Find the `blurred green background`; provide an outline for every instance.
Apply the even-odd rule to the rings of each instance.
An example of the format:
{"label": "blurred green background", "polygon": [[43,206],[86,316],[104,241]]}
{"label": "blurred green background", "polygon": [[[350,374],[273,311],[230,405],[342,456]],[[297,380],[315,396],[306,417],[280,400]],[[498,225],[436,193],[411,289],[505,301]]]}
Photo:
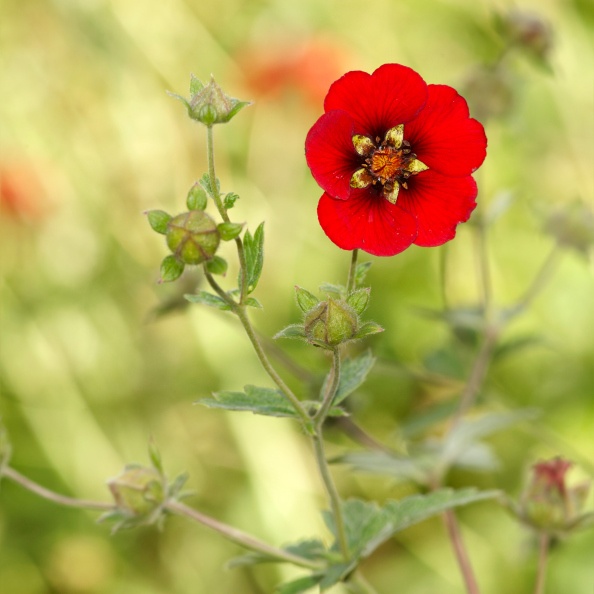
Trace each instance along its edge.
{"label": "blurred green background", "polygon": [[[321,282],[345,283],[349,255],[330,244],[316,222],[315,209],[320,193],[305,164],[302,141],[319,114],[328,84],[349,69],[371,70],[388,61],[413,66],[427,81],[476,90],[477,67],[495,62],[503,48],[494,17],[513,8],[535,12],[552,26],[554,40],[549,69],[520,53],[507,57],[504,85],[486,93],[503,113],[486,121],[490,155],[478,175],[481,209],[512,200],[488,235],[495,301],[504,306],[520,296],[555,244],[542,223],[552,213],[577,201],[591,206],[594,200],[593,5],[586,0],[418,0],[412,2],[389,0],[167,0],[0,0],[0,107],[1,257],[0,411],[14,447],[12,466],[51,489],[78,497],[108,500],[105,482],[128,462],[147,463],[146,444],[151,434],[160,446],[168,472],[189,471],[193,506],[277,545],[324,532],[317,510],[325,503],[307,444],[291,422],[204,409],[191,403],[215,390],[240,388],[246,382],[270,386],[237,323],[228,315],[198,306],[174,308],[169,315],[156,316],[155,309],[181,304],[180,296],[201,282],[198,272],[169,287],[155,284],[165,247],[141,214],[148,209],[183,210],[186,191],[206,169],[205,134],[164,91],[186,94],[191,71],[204,81],[213,73],[230,95],[255,102],[229,125],[215,129],[218,173],[224,189],[242,196],[231,215],[251,228],[266,220],[266,265],[257,295],[265,310],[253,313],[254,324],[268,337],[299,317],[292,295],[295,283],[314,291]],[[240,549],[200,526],[173,517],[162,532],[150,527],[110,536],[108,526],[95,524],[95,513],[59,508],[4,480],[0,492],[0,590],[7,594],[133,594],[270,593],[278,582],[298,574],[289,568],[222,569]],[[454,472],[450,483],[503,489],[515,496],[521,490],[527,466],[540,458],[560,454],[576,461],[575,481],[591,473],[594,455],[594,284],[592,258],[567,250],[550,282],[528,311],[503,337],[506,342],[527,337],[535,341],[495,360],[481,398],[491,408],[539,407],[544,413],[534,425],[509,430],[490,440],[502,463],[497,471],[486,474]],[[452,398],[473,348],[454,339],[446,324],[418,315],[419,308],[443,308],[438,262],[447,248],[446,293],[451,306],[472,306],[480,298],[474,231],[468,223],[446,249],[412,248],[392,259],[374,259],[369,279],[374,293],[369,315],[387,330],[369,341],[380,360],[368,384],[351,399],[353,415],[366,429],[392,446],[402,443],[398,429],[418,412]],[[364,572],[382,594],[454,594],[464,591],[442,524],[437,518],[405,532],[364,564]],[[532,590],[536,552],[530,534],[494,504],[484,503],[461,511],[463,529],[484,594],[522,594]],[[579,533],[552,553],[548,593],[591,594],[594,586],[594,531]],[[342,494],[381,500],[409,492],[389,479],[334,468]],[[279,346],[319,378],[329,364],[321,353],[298,343]],[[331,456],[356,446],[337,431],[328,431]],[[486,95],[474,102],[479,112]]]}

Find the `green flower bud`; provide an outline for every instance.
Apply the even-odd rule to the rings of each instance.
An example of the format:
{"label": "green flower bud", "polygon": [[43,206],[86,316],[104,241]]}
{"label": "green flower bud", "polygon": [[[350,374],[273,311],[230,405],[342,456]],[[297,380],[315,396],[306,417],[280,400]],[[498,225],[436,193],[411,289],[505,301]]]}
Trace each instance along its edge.
{"label": "green flower bud", "polygon": [[214,124],[225,123],[234,117],[241,109],[250,104],[248,101],[241,101],[225,94],[212,77],[209,83],[205,85],[192,74],[190,89],[191,96],[189,100],[179,95],[171,93],[173,97],[183,102],[187,109],[190,117],[210,127]]}
{"label": "green flower bud", "polygon": [[220,234],[216,224],[212,218],[203,211],[193,210],[176,216],[169,221],[167,225],[166,237],[167,245],[178,260],[186,264],[195,265],[212,259],[216,252],[220,242]]}
{"label": "green flower bud", "polygon": [[343,300],[337,300],[330,298],[319,303],[306,313],[304,321],[305,334],[311,343],[334,347],[355,337],[359,323],[358,317],[354,309]]}
{"label": "green flower bud", "polygon": [[163,476],[154,468],[136,467],[128,467],[118,476],[108,481],[108,486],[119,510],[133,516],[147,516],[163,504],[166,497],[165,491],[163,486],[164,480]]}

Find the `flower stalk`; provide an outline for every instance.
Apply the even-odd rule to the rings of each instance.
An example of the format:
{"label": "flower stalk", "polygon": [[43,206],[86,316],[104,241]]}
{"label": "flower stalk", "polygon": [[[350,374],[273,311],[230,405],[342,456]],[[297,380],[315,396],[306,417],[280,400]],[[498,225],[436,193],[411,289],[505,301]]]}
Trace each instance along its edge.
{"label": "flower stalk", "polygon": [[537,573],[535,585],[534,594],[545,594],[545,589],[546,577],[550,544],[550,535],[545,532],[542,532],[539,537],[539,552]]}

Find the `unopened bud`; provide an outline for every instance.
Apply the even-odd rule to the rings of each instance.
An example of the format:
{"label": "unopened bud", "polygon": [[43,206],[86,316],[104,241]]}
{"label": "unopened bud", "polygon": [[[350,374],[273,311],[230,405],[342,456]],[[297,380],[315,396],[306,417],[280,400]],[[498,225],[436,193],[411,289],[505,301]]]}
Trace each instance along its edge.
{"label": "unopened bud", "polygon": [[220,242],[220,234],[216,224],[212,218],[203,211],[193,210],[176,216],[169,221],[167,225],[166,237],[167,245],[179,261],[191,265],[196,265],[212,259],[216,252]]}
{"label": "unopened bud", "polygon": [[304,321],[305,334],[311,342],[332,347],[353,339],[357,331],[359,323],[358,317],[354,309],[343,300],[337,300],[330,298],[319,303],[306,313]]}
{"label": "unopened bud", "polygon": [[146,516],[161,506],[165,498],[165,493],[163,485],[163,477],[156,469],[141,467],[128,467],[123,473],[108,482],[108,486],[119,510],[134,516]]}

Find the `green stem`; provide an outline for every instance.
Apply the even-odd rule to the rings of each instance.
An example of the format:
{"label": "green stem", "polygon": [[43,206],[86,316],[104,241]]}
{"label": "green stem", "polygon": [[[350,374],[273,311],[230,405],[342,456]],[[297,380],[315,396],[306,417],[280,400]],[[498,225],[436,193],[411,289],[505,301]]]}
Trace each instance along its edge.
{"label": "green stem", "polygon": [[245,330],[264,369],[280,390],[291,403],[301,419],[304,425],[309,425],[311,420],[307,412],[297,397],[276,371],[270,362],[263,348],[257,335],[252,326],[244,307],[240,305],[236,307],[236,313]]}
{"label": "green stem", "polygon": [[548,555],[550,543],[550,536],[544,532],[540,534],[539,541],[539,552],[538,567],[534,592],[534,594],[544,594],[545,590],[546,576],[548,560]]}
{"label": "green stem", "polygon": [[321,569],[323,565],[272,546],[248,534],[229,525],[225,524],[205,515],[198,511],[177,501],[170,501],[165,504],[164,508],[168,511],[177,515],[184,516],[218,532],[224,536],[229,540],[238,544],[248,549],[261,553],[277,560],[287,562],[299,566],[311,569]]}
{"label": "green stem", "polygon": [[116,509],[113,504],[74,498],[57,493],[42,486],[22,475],[10,467],[7,466],[2,469],[2,476],[6,477],[31,492],[43,498],[59,505],[76,508],[90,509],[106,511]]}
{"label": "green stem", "polygon": [[348,583],[352,590],[357,594],[376,594],[376,591],[370,583],[364,577],[359,570],[356,570],[353,575],[351,579]]}
{"label": "green stem", "polygon": [[333,350],[333,364],[331,370],[331,380],[328,384],[327,390],[323,397],[321,405],[319,409],[314,417],[315,427],[316,430],[321,430],[332,404],[334,397],[335,396],[340,382],[341,360],[339,347],[335,347]]}
{"label": "green stem", "polygon": [[339,348],[334,348],[333,353],[333,363],[331,371],[331,380],[328,384],[321,406],[314,418],[314,433],[313,438],[315,456],[322,480],[329,498],[331,510],[334,520],[339,546],[345,561],[349,560],[350,556],[343,514],[341,507],[341,501],[337,489],[330,472],[326,457],[323,436],[323,425],[329,411],[340,381],[340,373],[341,361]]}
{"label": "green stem", "polygon": [[[213,126],[207,126],[207,149],[208,171],[212,196],[219,213],[224,222],[231,222],[223,202],[217,184],[215,169],[214,149]],[[243,304],[248,295],[247,276],[247,267],[244,247],[241,238],[237,237],[235,241],[237,249],[241,273],[240,278],[240,304]]]}
{"label": "green stem", "polygon": [[348,275],[347,284],[346,291],[347,289],[347,295],[354,289],[355,281],[355,276],[357,264],[358,254],[359,249],[353,249],[351,257],[351,262]]}

